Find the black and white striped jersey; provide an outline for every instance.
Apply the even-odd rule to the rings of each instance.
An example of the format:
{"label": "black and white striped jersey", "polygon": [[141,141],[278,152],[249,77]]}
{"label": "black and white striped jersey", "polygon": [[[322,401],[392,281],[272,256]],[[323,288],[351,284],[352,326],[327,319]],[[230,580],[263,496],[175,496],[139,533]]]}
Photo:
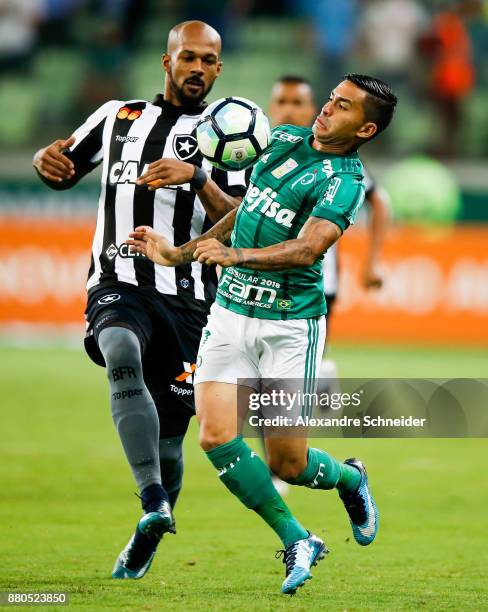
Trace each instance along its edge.
{"label": "black and white striped jersey", "polygon": [[75,182],[98,165],[102,164],[101,188],[87,289],[106,283],[121,282],[139,286],[152,286],[166,296],[174,306],[205,309],[214,297],[216,279],[214,270],[197,262],[174,268],[156,265],[143,256],[131,254],[124,242],[137,225],[149,225],[175,245],[181,245],[206,231],[212,225],[199,199],[189,184],[149,191],[146,186],[139,186],[134,183],[148,164],[163,157],[180,159],[203,167],[223,191],[233,196],[244,196],[246,189],[246,177],[244,172],[223,172],[211,166],[199,153],[194,131],[195,124],[204,107],[177,107],[165,101],[160,93],[152,103],[140,100],[124,101],[112,100],[100,107],[74,132],[75,142],[65,154],[75,163]]}

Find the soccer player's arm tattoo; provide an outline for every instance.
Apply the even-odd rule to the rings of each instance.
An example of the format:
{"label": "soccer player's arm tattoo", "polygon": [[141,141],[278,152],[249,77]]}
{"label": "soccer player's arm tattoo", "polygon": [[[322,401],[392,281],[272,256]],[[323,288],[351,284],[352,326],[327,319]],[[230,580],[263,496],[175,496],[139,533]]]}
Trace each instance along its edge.
{"label": "soccer player's arm tattoo", "polygon": [[126,242],[131,248],[132,252],[143,254],[154,262],[161,265],[171,267],[184,265],[190,263],[194,260],[194,254],[199,242],[207,240],[214,240],[223,247],[222,242],[227,242],[230,238],[234,225],[237,209],[233,209],[209,230],[202,235],[180,246],[171,245],[164,237],[158,234],[151,228],[147,226],[143,226],[137,227],[134,231],[129,234],[129,238]]}
{"label": "soccer player's arm tattoo", "polygon": [[189,263],[194,260],[194,254],[198,244],[200,242],[207,239],[215,239],[224,246],[224,244],[229,242],[232,231],[233,230],[237,213],[237,208],[232,208],[222,219],[206,232],[200,236],[190,241],[179,247],[180,253],[180,262],[176,265],[181,265]]}
{"label": "soccer player's arm tattoo", "polygon": [[297,238],[289,240],[264,248],[229,248],[221,244],[216,240],[210,240],[200,241],[193,256],[201,263],[216,264],[226,267],[235,265],[256,270],[283,271],[312,265],[342,234],[342,230],[334,223],[325,219],[314,217],[310,217],[301,230]]}

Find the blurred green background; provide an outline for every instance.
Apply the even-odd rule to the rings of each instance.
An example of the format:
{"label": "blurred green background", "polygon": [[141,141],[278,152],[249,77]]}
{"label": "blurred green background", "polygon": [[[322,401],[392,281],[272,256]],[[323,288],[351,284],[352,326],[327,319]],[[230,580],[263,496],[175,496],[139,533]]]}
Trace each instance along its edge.
{"label": "blurred green background", "polygon": [[[0,4],[0,139],[0,207],[13,206],[21,185],[31,178],[30,160],[35,149],[57,138],[67,137],[83,118],[108,99],[151,99],[164,87],[160,57],[166,46],[167,31],[176,23],[187,18],[204,19],[222,32],[224,69],[208,100],[231,94],[252,98],[266,110],[272,83],[283,74],[297,74],[312,80],[319,105],[327,99],[331,87],[348,71],[371,73],[390,82],[400,98],[396,119],[386,134],[366,148],[365,159],[378,179],[383,179],[394,162],[420,154],[439,159],[463,194],[455,211],[448,205],[430,219],[428,202],[422,209],[421,220],[433,220],[486,221],[488,217],[486,158],[488,154],[488,9],[485,1],[401,0],[284,0],[280,2],[245,0],[22,0],[2,0]],[[401,220],[406,207],[400,202],[395,211]]]}

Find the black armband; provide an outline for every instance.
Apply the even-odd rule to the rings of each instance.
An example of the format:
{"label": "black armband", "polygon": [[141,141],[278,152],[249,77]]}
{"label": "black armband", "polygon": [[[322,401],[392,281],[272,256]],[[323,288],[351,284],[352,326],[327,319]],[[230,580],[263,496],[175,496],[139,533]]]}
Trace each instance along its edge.
{"label": "black armband", "polygon": [[206,183],[208,179],[207,173],[200,167],[195,165],[195,168],[192,179],[190,180],[190,184],[194,189],[199,190],[203,188]]}

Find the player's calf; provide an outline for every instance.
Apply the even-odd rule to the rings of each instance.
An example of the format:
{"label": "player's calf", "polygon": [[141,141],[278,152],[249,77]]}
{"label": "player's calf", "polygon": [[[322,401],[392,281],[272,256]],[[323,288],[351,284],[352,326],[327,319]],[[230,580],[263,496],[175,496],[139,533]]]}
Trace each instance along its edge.
{"label": "player's calf", "polygon": [[159,457],[159,420],[155,404],[146,386],[143,375],[139,339],[133,331],[122,327],[108,327],[101,330],[98,337],[98,344],[105,360],[110,388],[110,402],[112,417],[140,492],[150,484],[161,484]]}
{"label": "player's calf", "polygon": [[183,455],[183,449],[182,447],[184,435],[167,438],[163,438],[159,440],[159,453],[162,483],[168,495],[168,499],[171,507],[174,511],[174,509],[182,484],[184,468]]}

